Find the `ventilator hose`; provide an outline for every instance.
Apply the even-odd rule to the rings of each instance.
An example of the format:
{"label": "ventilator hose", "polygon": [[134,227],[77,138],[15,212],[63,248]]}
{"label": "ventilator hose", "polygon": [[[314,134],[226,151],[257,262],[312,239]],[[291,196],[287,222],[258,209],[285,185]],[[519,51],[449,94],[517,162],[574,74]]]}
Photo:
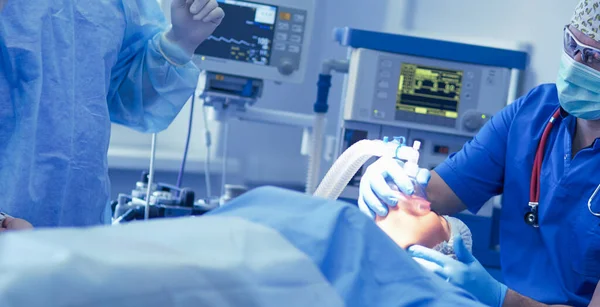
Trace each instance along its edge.
{"label": "ventilator hose", "polygon": [[339,197],[352,178],[368,159],[375,156],[381,156],[386,153],[386,146],[383,141],[375,140],[361,140],[350,147],[338,158],[327,173],[314,194],[314,196],[335,200]]}

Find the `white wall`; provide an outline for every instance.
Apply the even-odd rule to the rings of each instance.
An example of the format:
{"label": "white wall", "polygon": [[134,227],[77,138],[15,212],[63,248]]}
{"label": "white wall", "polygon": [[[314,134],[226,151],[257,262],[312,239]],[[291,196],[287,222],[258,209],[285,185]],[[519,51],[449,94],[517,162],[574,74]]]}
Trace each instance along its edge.
{"label": "white wall", "polygon": [[429,33],[442,38],[464,37],[473,42],[481,41],[484,45],[491,41],[524,42],[531,44],[530,62],[523,87],[525,91],[541,83],[555,82],[562,46],[562,32],[564,25],[568,23],[578,0],[512,0],[492,1],[470,0],[454,1],[432,0],[396,0],[396,3],[403,2],[409,14],[404,21],[394,21],[393,16],[388,15],[387,30],[398,32]]}

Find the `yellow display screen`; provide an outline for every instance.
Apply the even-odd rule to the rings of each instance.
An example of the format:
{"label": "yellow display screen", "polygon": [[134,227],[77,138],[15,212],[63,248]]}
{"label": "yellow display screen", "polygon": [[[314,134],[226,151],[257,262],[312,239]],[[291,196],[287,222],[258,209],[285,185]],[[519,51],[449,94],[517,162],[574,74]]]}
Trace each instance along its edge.
{"label": "yellow display screen", "polygon": [[402,63],[396,102],[396,110],[444,117],[456,119],[458,116],[458,106],[462,87],[463,71],[453,70]]}

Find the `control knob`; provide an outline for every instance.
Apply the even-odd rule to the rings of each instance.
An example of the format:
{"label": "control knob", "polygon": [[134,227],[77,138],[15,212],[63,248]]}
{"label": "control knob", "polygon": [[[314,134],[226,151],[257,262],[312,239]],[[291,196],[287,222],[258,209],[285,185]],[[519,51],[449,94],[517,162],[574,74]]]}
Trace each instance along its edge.
{"label": "control knob", "polygon": [[292,61],[288,59],[283,59],[280,64],[278,68],[279,72],[283,75],[291,75],[294,71],[295,69]]}
{"label": "control knob", "polygon": [[471,132],[475,132],[482,128],[485,123],[489,120],[490,116],[486,114],[479,112],[474,111],[470,111],[470,112],[465,113],[463,117],[463,126],[466,130]]}

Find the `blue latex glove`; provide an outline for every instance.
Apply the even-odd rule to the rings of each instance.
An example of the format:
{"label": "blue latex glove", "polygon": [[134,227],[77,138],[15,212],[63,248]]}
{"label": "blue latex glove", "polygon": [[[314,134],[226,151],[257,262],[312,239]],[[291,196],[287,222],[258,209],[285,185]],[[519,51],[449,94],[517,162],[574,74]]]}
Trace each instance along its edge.
{"label": "blue latex glove", "polygon": [[221,22],[225,15],[223,10],[219,7],[216,0],[173,0],[171,6],[171,17],[172,29],[166,34],[167,39],[181,47],[191,57],[198,46],[211,35]]}
{"label": "blue latex glove", "polygon": [[[382,157],[368,167],[360,182],[358,205],[361,211],[373,218],[377,215],[385,217],[388,213],[388,206],[395,207],[398,202],[398,190],[407,195],[412,195],[414,192],[414,187],[411,180],[402,168],[402,163],[397,160],[390,157]],[[430,178],[430,172],[426,169],[420,169],[416,178],[417,182],[426,188]]]}
{"label": "blue latex glove", "polygon": [[502,306],[508,287],[494,279],[466,248],[460,236],[455,236],[453,245],[457,260],[433,250],[420,246],[411,246],[408,250],[413,257],[418,258],[435,263],[439,266],[429,266],[428,268],[441,277],[453,284],[469,292],[473,295],[481,302],[489,306]]}

